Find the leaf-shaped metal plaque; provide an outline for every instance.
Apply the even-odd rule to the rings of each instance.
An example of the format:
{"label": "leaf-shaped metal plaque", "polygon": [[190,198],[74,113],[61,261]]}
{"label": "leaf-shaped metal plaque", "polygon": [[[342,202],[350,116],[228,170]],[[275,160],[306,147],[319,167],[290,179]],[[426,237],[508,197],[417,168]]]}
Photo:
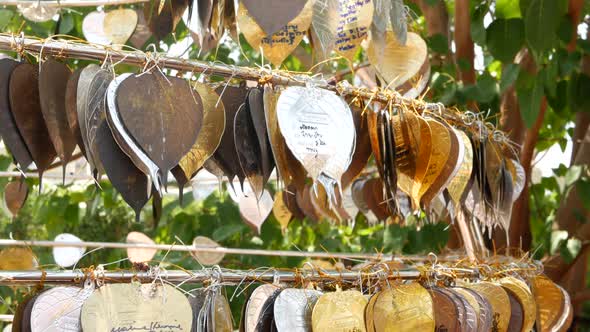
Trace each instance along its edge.
{"label": "leaf-shaped metal plaque", "polygon": [[109,179],[125,201],[136,212],[136,220],[139,220],[141,210],[150,198],[145,189],[148,184],[148,177],[136,167],[131,160],[120,148],[115,141],[113,137],[106,121],[103,121],[97,129],[96,135],[96,139],[99,156],[103,164],[104,169]]}
{"label": "leaf-shaped metal plaque", "polygon": [[63,172],[65,181],[65,169],[71,158],[76,145],[75,137],[68,124],[65,102],[66,102],[66,90],[71,72],[67,66],[50,58],[42,62],[40,66],[39,81],[39,92],[41,104],[41,108],[51,140],[59,158],[62,162]]}
{"label": "leaf-shaped metal plaque", "polygon": [[[437,196],[442,193],[443,189],[446,188],[449,182],[457,172],[460,166],[458,162],[459,160],[459,155],[463,141],[459,142],[459,138],[453,128],[443,122],[437,122],[441,124],[440,131],[441,132],[433,133],[433,148],[434,148],[437,140],[449,142],[449,146],[443,149],[443,153],[447,152],[438,162],[442,163],[442,166],[436,175],[433,175],[434,179],[431,185],[424,193],[421,204],[426,205]],[[431,130],[436,130],[436,126],[431,126]],[[429,170],[433,170],[437,168],[429,166]],[[433,161],[435,156],[431,156],[431,161]]]}
{"label": "leaf-shaped metal plaque", "polygon": [[276,106],[279,95],[279,91],[275,90],[270,86],[264,87],[264,106],[266,125],[268,135],[272,151],[278,174],[286,188],[292,183],[296,183],[299,189],[305,181],[305,171],[302,166],[293,156],[291,152],[288,148],[279,128],[277,114]]}
{"label": "leaf-shaped metal plaque", "polygon": [[85,155],[92,171],[96,169],[94,158],[90,150],[90,146],[88,140],[86,120],[86,116],[88,105],[88,97],[90,86],[94,77],[100,69],[99,65],[91,64],[82,70],[79,78],[76,92],[77,98],[77,120],[83,143],[84,147],[83,149],[86,153]]}
{"label": "leaf-shaped metal plaque", "polygon": [[106,119],[114,139],[124,153],[128,156],[138,169],[148,176],[148,181],[145,189],[147,196],[150,196],[153,187],[158,194],[161,194],[161,181],[159,173],[159,168],[155,164],[137,144],[127,131],[120,117],[116,104],[116,94],[120,83],[132,74],[127,73],[119,76],[112,80],[108,85],[106,99],[107,104],[106,113]]}
{"label": "leaf-shaped metal plaque", "polygon": [[352,60],[362,40],[366,38],[373,18],[374,8],[373,0],[365,0],[361,1],[355,0],[339,0],[339,21],[337,31],[337,38],[335,43],[337,52],[348,59]]}
{"label": "leaf-shaped metal plaque", "polygon": [[59,286],[50,289],[40,294],[33,304],[31,316],[31,331],[62,332],[81,331],[80,313],[83,302],[94,292],[94,286],[90,286],[83,288],[68,286]]}
{"label": "leaf-shaped metal plaque", "polygon": [[82,25],[82,29],[84,36],[88,42],[96,44],[106,45],[110,44],[110,40],[106,35],[104,31],[104,19],[106,15],[104,11],[94,11],[85,15]]}
{"label": "leaf-shaped metal plaque", "polygon": [[148,26],[143,10],[136,9],[137,19],[137,24],[133,33],[129,39],[130,44],[139,49],[143,49],[143,46],[151,36],[152,34]]}
{"label": "leaf-shaped metal plaque", "polygon": [[153,73],[127,77],[119,86],[116,97],[117,107],[123,123],[137,143],[153,162],[159,167],[162,177],[165,178],[167,174],[190,150],[196,142],[201,127],[203,116],[203,105],[200,96],[194,92],[186,80],[174,77],[166,77],[157,71]]}
{"label": "leaf-shaped metal plaque", "polygon": [[178,165],[186,179],[190,180],[203,165],[208,158],[216,151],[222,139],[225,128],[225,111],[223,103],[215,91],[206,84],[197,83],[195,89],[201,98],[203,105],[203,122],[196,141],[189,153],[182,157]]}
{"label": "leaf-shaped metal plaque", "polygon": [[320,221],[320,217],[318,213],[315,209],[311,201],[311,186],[308,184],[302,188],[297,190],[296,195],[296,199],[297,205],[306,217],[312,221],[316,222]]}
{"label": "leaf-shaped metal plaque", "polygon": [[144,14],[147,20],[149,28],[157,40],[161,40],[173,31],[174,31],[184,12],[189,5],[189,0],[164,0],[164,5],[161,11],[159,11],[159,7],[156,2],[149,2],[144,5]]}
{"label": "leaf-shaped metal plaque", "polygon": [[244,87],[221,86],[215,90],[219,94],[222,102],[225,108],[225,129],[220,144],[212,157],[224,172],[231,184],[236,175],[243,181],[244,177],[239,163],[234,140],[234,122],[235,116],[239,108],[246,101],[248,90]]}
{"label": "leaf-shaped metal plaque", "polygon": [[427,46],[424,40],[416,33],[409,33],[406,44],[402,45],[397,39],[393,32],[387,31],[385,38],[385,48],[383,51],[383,56],[379,56],[377,46],[370,42],[368,50],[368,55],[370,63],[374,65],[378,72],[385,82],[390,88],[396,88],[407,82],[412,80],[419,81],[423,76],[427,76],[430,71]]}
{"label": "leaf-shaped metal plaque", "polygon": [[262,171],[262,159],[255,128],[251,117],[249,105],[246,103],[241,106],[235,116],[233,130],[234,128],[234,135],[235,145],[239,163],[243,172],[254,192],[256,198],[259,198],[263,191],[264,185],[264,181]]}
{"label": "leaf-shaped metal plaque", "polygon": [[315,45],[319,46],[319,50],[321,53],[323,59],[329,58],[330,54],[334,47],[336,40],[339,21],[339,0],[315,0],[313,7],[312,30],[312,36]]}
{"label": "leaf-shaped metal plaque", "polygon": [[28,188],[27,184],[23,181],[12,181],[7,184],[4,189],[4,201],[6,206],[12,215],[16,216],[26,201],[28,194]]}
{"label": "leaf-shaped metal plaque", "polygon": [[241,2],[248,11],[251,16],[267,35],[273,34],[285,26],[300,14],[308,1],[308,0],[274,1],[276,0],[241,0]]}
{"label": "leaf-shaped metal plaque", "polygon": [[263,90],[258,88],[251,89],[248,95],[248,104],[250,113],[260,149],[260,154],[262,161],[262,172],[264,185],[267,182],[275,166],[275,162],[269,140],[265,118],[265,112],[263,94]]}
{"label": "leaf-shaped metal plaque", "polygon": [[297,204],[296,186],[292,185],[283,190],[282,196],[284,203],[285,207],[289,210],[295,219],[301,220],[306,216]]}
{"label": "leaf-shaped metal plaque", "polygon": [[88,87],[84,111],[85,132],[81,134],[86,136],[89,149],[89,155],[91,153],[94,166],[93,173],[98,180],[100,174],[104,173],[102,162],[98,155],[98,148],[96,138],[97,130],[106,120],[106,94],[109,84],[113,78],[113,73],[105,69],[100,69],[93,77]]}
{"label": "leaf-shaped metal plaque", "polygon": [[293,216],[290,210],[285,204],[284,195],[288,194],[284,191],[279,191],[275,194],[274,201],[273,210],[273,214],[275,218],[279,223],[283,231],[287,229],[288,225],[291,220]]}
{"label": "leaf-shaped metal plaque", "polygon": [[77,144],[81,151],[84,156],[86,156],[86,152],[80,129],[78,118],[77,105],[77,96],[78,84],[80,77],[83,68],[79,68],[71,74],[69,78],[66,86],[65,101],[65,107],[68,126],[71,132],[74,136]]}
{"label": "leaf-shaped metal plaque", "polygon": [[[129,259],[132,263],[143,263],[151,261],[158,251],[155,249],[131,248],[127,248],[127,255]],[[126,243],[135,244],[141,244],[154,245],[155,243],[152,239],[143,233],[134,231],[127,234],[126,239]]]}
{"label": "leaf-shaped metal plaque", "polygon": [[456,130],[463,144],[463,157],[459,156],[460,167],[456,175],[451,180],[447,188],[447,189],[456,208],[458,205],[464,198],[473,167],[473,151],[471,143],[467,135],[462,131]]}
{"label": "leaf-shaped metal plaque", "polygon": [[259,234],[263,223],[271,212],[273,207],[273,200],[268,191],[264,190],[260,198],[253,195],[250,195],[241,199],[239,205],[240,214],[243,220],[255,231]]}
{"label": "leaf-shaped metal plaque", "polygon": [[53,161],[56,156],[56,152],[51,141],[50,136],[43,117],[39,95],[39,82],[38,69],[35,65],[24,63],[18,65],[12,72],[9,85],[11,110],[18,128],[25,142],[39,173],[40,177]]}
{"label": "leaf-shaped metal plaque", "polygon": [[[371,147],[371,140],[367,126],[366,115],[362,116],[363,111],[360,107],[353,105],[352,107],[352,111],[356,135],[356,139],[354,151],[350,165],[342,177],[342,186],[345,188],[349,186],[352,182],[363,170],[367,164],[372,152]],[[366,113],[372,112],[370,111]]]}
{"label": "leaf-shaped metal plaque", "polygon": [[33,161],[25,142],[18,128],[10,106],[10,94],[9,87],[10,77],[13,71],[19,63],[15,60],[9,58],[0,59],[0,135],[5,145],[21,169],[25,171]]}
{"label": "leaf-shaped metal plaque", "polygon": [[117,9],[108,12],[105,17],[103,23],[103,29],[107,37],[114,45],[124,45],[134,32],[138,22],[138,17],[136,12],[132,9]]}
{"label": "leaf-shaped metal plaque", "polygon": [[[254,49],[262,48],[263,55],[271,61],[277,68],[283,61],[299,44],[310,27],[312,19],[312,11],[313,1],[307,1],[300,13],[287,24],[282,26],[280,30],[271,34],[267,34],[263,30],[250,15],[242,2],[238,8],[237,21],[240,30],[246,39]],[[298,1],[281,1],[280,3],[290,4]],[[260,6],[258,7],[268,11],[268,9]]]}

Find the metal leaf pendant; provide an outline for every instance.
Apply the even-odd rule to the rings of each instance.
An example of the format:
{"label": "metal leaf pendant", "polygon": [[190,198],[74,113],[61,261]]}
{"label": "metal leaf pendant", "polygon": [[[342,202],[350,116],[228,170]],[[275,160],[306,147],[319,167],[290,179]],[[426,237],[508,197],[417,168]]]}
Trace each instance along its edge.
{"label": "metal leaf pendant", "polygon": [[279,223],[283,232],[287,229],[288,225],[294,215],[292,213],[285,203],[284,195],[289,195],[284,191],[277,191],[274,198],[274,202],[272,211],[275,218]]}
{"label": "metal leaf pendant", "polygon": [[270,144],[265,118],[265,111],[263,95],[263,90],[259,88],[251,89],[248,95],[248,102],[250,113],[256,134],[260,150],[262,161],[262,172],[264,185],[269,179],[271,174],[275,167],[275,163]]}
{"label": "metal leaf pendant", "polygon": [[242,5],[246,8],[251,16],[267,35],[272,35],[288,24],[300,14],[304,9],[306,3],[314,1],[302,0],[285,1],[263,0],[241,0]]}
{"label": "metal leaf pendant", "polygon": [[105,17],[103,23],[103,29],[106,35],[114,45],[124,45],[134,32],[138,22],[138,16],[134,9],[117,9],[108,12]]}
{"label": "metal leaf pendant", "polygon": [[96,138],[98,152],[106,173],[110,181],[130,207],[136,212],[136,220],[139,221],[141,208],[143,208],[150,198],[145,189],[148,185],[148,177],[136,167],[129,157],[125,154],[117,144],[106,121],[103,121],[97,129]]}
{"label": "metal leaf pendant", "polygon": [[293,183],[297,183],[296,187],[300,188],[304,185],[306,174],[302,166],[293,156],[287,146],[284,138],[279,128],[276,107],[280,92],[268,85],[264,87],[264,93],[263,97],[266,126],[274,161],[276,165],[277,172],[285,187],[289,187]]}
{"label": "metal leaf pendant", "polygon": [[215,91],[207,85],[199,83],[198,82],[194,88],[201,98],[203,105],[203,123],[198,135],[197,140],[191,149],[180,161],[173,171],[181,192],[181,201],[182,199],[182,188],[203,166],[206,160],[210,158],[217,149],[222,139],[225,129],[225,111],[223,103]]}
{"label": "metal leaf pendant", "polygon": [[[412,197],[415,201],[415,203],[420,203],[423,205],[427,205],[432,198],[437,195],[424,196],[432,187],[443,171],[451,154],[452,149],[451,134],[443,124],[433,119],[425,119],[430,128],[431,136],[431,150],[428,165],[420,181],[420,185],[413,188],[413,193]],[[455,149],[453,163],[456,162],[457,152]],[[454,163],[449,172],[450,173],[454,167]],[[439,192],[436,188],[435,192]],[[455,148],[458,146],[455,143]],[[443,181],[447,179],[448,178],[444,178]]]}
{"label": "metal leaf pendant", "polygon": [[346,58],[352,60],[362,40],[366,38],[373,18],[374,8],[374,4],[372,0],[368,0],[360,2],[356,0],[339,0],[339,22],[337,30],[337,38],[335,42],[337,52]]}
{"label": "metal leaf pendant", "polygon": [[277,112],[279,127],[291,152],[299,160],[313,180],[322,183],[332,202],[337,202],[334,186],[340,187],[341,178],[350,164],[356,137],[354,124],[351,111],[347,104],[339,97],[328,91],[311,88],[297,87],[289,87],[282,92],[277,104]]}
{"label": "metal leaf pendant", "polygon": [[227,85],[226,87],[221,86],[216,89],[217,95],[218,93],[225,108],[225,130],[223,134],[219,145],[212,157],[216,163],[226,176],[231,184],[237,175],[242,183],[245,177],[242,171],[239,163],[234,140],[234,124],[235,116],[239,108],[246,101],[248,90],[244,87],[236,87]]}
{"label": "metal leaf pendant", "polygon": [[26,183],[22,181],[14,181],[10,182],[5,186],[4,191],[4,201],[6,206],[14,218],[16,216],[26,201],[28,194],[28,187]]}
{"label": "metal leaf pendant", "polygon": [[337,36],[337,31],[340,19],[339,12],[339,0],[315,0],[313,7],[312,30],[312,39],[314,43],[319,49],[321,55],[321,59],[327,59],[334,48]]}
{"label": "metal leaf pendant", "polygon": [[272,211],[274,203],[272,197],[268,191],[264,190],[261,196],[257,197],[253,195],[242,197],[239,202],[239,208],[240,214],[245,223],[249,225],[257,234],[260,234],[262,225]]}
{"label": "metal leaf pendant", "polygon": [[43,172],[47,169],[56,157],[56,152],[52,142],[42,114],[38,87],[39,79],[37,66],[28,63],[18,64],[13,71],[10,78],[9,89],[11,110],[20,133],[25,142],[39,173],[41,182]]}
{"label": "metal leaf pendant", "polygon": [[77,108],[76,106],[77,114],[77,120],[84,148],[86,159],[92,171],[96,169],[94,158],[91,152],[87,134],[86,116],[88,104],[88,95],[91,82],[100,69],[99,65],[91,64],[86,67],[81,71],[77,86],[76,92]]}
{"label": "metal leaf pendant", "polygon": [[[362,115],[363,112],[362,105],[352,105],[352,114],[355,127],[356,139],[354,151],[350,165],[342,177],[342,186],[345,188],[349,186],[355,178],[359,176],[367,164],[372,152],[371,147],[371,140],[368,128],[367,120],[367,116]],[[372,112],[370,111],[366,113]]]}
{"label": "metal leaf pendant", "polygon": [[473,151],[471,143],[467,135],[462,131],[457,130],[457,134],[458,134],[463,147],[463,154],[460,153],[458,159],[460,163],[460,167],[456,174],[451,180],[447,187],[447,189],[455,208],[458,208],[460,203],[464,200],[473,168]]}
{"label": "metal leaf pendant", "polygon": [[256,198],[258,199],[262,194],[264,186],[264,180],[262,172],[262,161],[260,148],[251,116],[249,104],[245,103],[239,109],[235,116],[233,129],[234,133],[235,146],[239,163],[243,172],[254,192]]}
{"label": "metal leaf pendant", "polygon": [[132,75],[128,73],[119,76],[110,82],[107,91],[106,100],[107,104],[106,115],[106,120],[115,141],[123,152],[127,155],[136,167],[145,174],[148,178],[147,184],[145,189],[147,197],[151,196],[152,186],[158,195],[161,195],[161,178],[158,166],[154,163],[138,145],[124,126],[118,111],[116,101],[117,90],[122,81]]}
{"label": "metal leaf pendant", "polygon": [[[264,56],[272,63],[278,67],[284,60],[299,44],[307,32],[311,24],[313,11],[312,12],[313,1],[306,1],[304,6],[299,14],[286,24],[282,25],[278,31],[271,33],[265,33],[264,31],[250,15],[243,2],[240,3],[236,19],[240,30],[250,45],[255,49],[261,48]],[[291,5],[302,0],[288,1],[274,2],[287,5]],[[257,7],[267,12],[269,7],[260,6],[258,3]],[[275,16],[274,14],[269,16],[271,18]]]}
{"label": "metal leaf pendant", "polygon": [[80,129],[80,125],[78,121],[77,102],[77,95],[78,85],[81,73],[84,68],[79,68],[71,74],[69,78],[66,86],[65,101],[65,108],[67,121],[70,132],[74,135],[76,142],[82,153],[86,158],[87,154]]}
{"label": "metal leaf pendant", "polygon": [[135,47],[139,49],[143,49],[143,46],[152,35],[147,23],[143,10],[139,9],[136,9],[137,18],[137,24],[133,33],[129,39],[130,44]]}
{"label": "metal leaf pendant", "polygon": [[305,218],[305,214],[303,212],[300,208],[297,202],[297,190],[293,184],[292,186],[286,187],[282,194],[282,198],[285,206],[291,213],[295,219],[302,220]]}
{"label": "metal leaf pendant", "polygon": [[15,68],[19,65],[19,62],[12,59],[6,58],[0,60],[0,136],[8,150],[11,154],[21,170],[26,170],[33,161],[31,155],[19,130],[10,105],[10,92],[9,87],[10,77]]}
{"label": "metal leaf pendant", "polygon": [[164,185],[167,174],[190,150],[196,142],[202,124],[203,114],[203,104],[200,96],[194,92],[186,80],[173,77],[167,77],[158,72],[131,76],[121,82],[117,91],[116,102],[122,122],[136,142],[152,161],[158,166]]}
{"label": "metal leaf pendant", "polygon": [[105,98],[108,86],[113,78],[113,73],[108,70],[100,69],[95,73],[90,81],[87,92],[83,118],[85,130],[82,134],[86,136],[89,152],[92,156],[93,166],[94,166],[93,173],[96,179],[100,179],[100,174],[104,173],[103,166],[98,154],[98,144],[96,140],[96,134],[98,129],[106,120],[106,102]]}
{"label": "metal leaf pendant", "polygon": [[94,11],[87,14],[84,18],[82,25],[82,31],[85,38],[88,42],[96,44],[106,45],[110,44],[110,41],[106,35],[104,31],[104,19],[106,15],[104,11]]}
{"label": "metal leaf pendant", "polygon": [[59,158],[62,162],[64,180],[65,182],[65,169],[72,156],[76,145],[76,141],[73,133],[68,125],[66,107],[66,90],[71,72],[69,68],[64,64],[51,59],[47,59],[41,63],[40,67],[39,82],[39,92],[43,116],[50,135],[51,140]]}
{"label": "metal leaf pendant", "polygon": [[155,2],[149,2],[144,5],[144,14],[147,20],[149,28],[152,33],[157,40],[161,40],[173,31],[174,31],[184,12],[189,5],[189,1],[185,0],[165,0],[161,12]]}

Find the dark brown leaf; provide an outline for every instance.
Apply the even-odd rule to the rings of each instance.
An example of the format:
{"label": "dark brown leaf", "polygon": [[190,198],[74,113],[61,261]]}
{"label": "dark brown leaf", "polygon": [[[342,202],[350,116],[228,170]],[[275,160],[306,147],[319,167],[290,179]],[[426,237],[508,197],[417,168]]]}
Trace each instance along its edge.
{"label": "dark brown leaf", "polygon": [[302,190],[298,190],[296,194],[296,201],[298,206],[305,216],[311,220],[315,222],[320,221],[320,217],[317,212],[313,206],[311,200],[310,191],[311,185],[305,185]]}
{"label": "dark brown leaf", "polygon": [[11,109],[18,128],[26,144],[39,173],[41,181],[43,172],[47,169],[56,157],[56,152],[51,141],[41,110],[38,86],[38,70],[37,66],[26,63],[18,65],[14,70],[11,76],[9,84]]}
{"label": "dark brown leaf", "polygon": [[264,0],[242,0],[242,2],[250,14],[267,35],[272,35],[291,21],[303,10],[308,0],[292,0],[286,1]]}
{"label": "dark brown leaf", "polygon": [[26,170],[33,161],[25,142],[20,133],[10,107],[9,86],[10,77],[13,71],[19,63],[12,59],[7,58],[3,59],[0,59],[0,136],[3,140],[6,147],[22,170]]}
{"label": "dark brown leaf", "polygon": [[259,88],[251,89],[248,95],[248,101],[250,113],[260,148],[260,154],[262,161],[262,172],[264,185],[267,182],[275,166],[275,163],[271,148],[266,124],[263,94],[263,90]]}
{"label": "dark brown leaf", "polygon": [[121,83],[117,91],[117,107],[123,123],[139,146],[159,168],[163,179],[172,168],[178,164],[182,157],[188,153],[196,141],[200,130],[203,118],[203,106],[200,96],[192,90],[188,82],[184,79],[164,76],[158,72],[128,77]]}
{"label": "dark brown leaf", "polygon": [[83,68],[80,68],[75,71],[71,75],[66,86],[65,103],[66,114],[68,123],[70,130],[74,135],[78,146],[83,154],[86,156],[86,152],[78,120],[77,104],[78,84],[81,71],[82,73]]}
{"label": "dark brown leaf", "polygon": [[174,31],[184,12],[189,5],[189,0],[166,0],[162,11],[158,13],[159,1],[150,1],[144,5],[144,14],[150,30],[157,40],[161,40],[169,34]]}
{"label": "dark brown leaf", "polygon": [[227,87],[221,86],[216,89],[216,93],[220,96],[225,108],[226,114],[225,119],[226,123],[224,132],[220,143],[212,158],[216,161],[220,169],[222,169],[231,184],[236,175],[243,183],[244,176],[239,164],[234,139],[234,122],[235,116],[239,108],[246,101],[248,90],[244,87],[236,87],[227,85]]}
{"label": "dark brown leaf", "polygon": [[57,154],[62,163],[63,173],[65,182],[65,169],[71,158],[76,145],[75,138],[68,124],[65,104],[66,100],[66,89],[71,72],[69,68],[64,64],[49,58],[41,63],[39,77],[39,93],[41,104],[41,108],[50,137]]}
{"label": "dark brown leaf", "polygon": [[[362,115],[362,108],[352,104],[351,106],[356,133],[356,144],[352,160],[346,172],[343,174],[341,182],[343,188],[348,187],[352,182],[363,170],[368,162],[372,152],[371,147],[371,142],[367,123],[366,119],[366,115]],[[373,112],[369,110],[366,112]]]}
{"label": "dark brown leaf", "polygon": [[298,205],[297,200],[296,189],[294,185],[293,185],[286,188],[283,192],[282,199],[283,197],[284,204],[287,208],[292,214],[295,219],[302,220],[304,219],[305,215]]}
{"label": "dark brown leaf", "polygon": [[14,181],[10,182],[5,186],[4,193],[4,198],[6,206],[13,216],[16,216],[24,204],[27,198],[28,194],[28,187],[26,183],[22,181]]}
{"label": "dark brown leaf", "polygon": [[98,129],[106,120],[106,102],[105,98],[108,86],[113,78],[112,72],[101,68],[93,77],[89,86],[88,90],[84,119],[86,125],[85,131],[81,135],[85,135],[88,144],[89,152],[92,156],[94,167],[93,173],[97,179],[99,175],[105,172],[98,152],[98,144],[96,137]]}
{"label": "dark brown leaf", "polygon": [[235,115],[233,130],[234,128],[234,134],[235,146],[240,166],[244,175],[245,175],[257,198],[261,197],[264,187],[264,179],[263,181],[261,154],[255,129],[250,114],[250,110],[248,104],[243,104]]}
{"label": "dark brown leaf", "polygon": [[137,220],[139,220],[140,212],[143,207],[149,200],[146,189],[148,182],[147,176],[136,167],[131,160],[120,148],[115,141],[113,137],[106,121],[103,121],[97,129],[96,137],[98,152],[106,173],[114,188],[115,187],[127,204],[135,211]]}

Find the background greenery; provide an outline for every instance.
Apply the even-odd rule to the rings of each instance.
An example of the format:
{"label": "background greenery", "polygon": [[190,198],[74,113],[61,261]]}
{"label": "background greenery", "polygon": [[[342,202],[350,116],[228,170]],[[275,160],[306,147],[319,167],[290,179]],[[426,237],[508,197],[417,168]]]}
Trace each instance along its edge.
{"label": "background greenery", "polygon": [[[427,41],[431,55],[432,75],[427,99],[483,112],[489,121],[506,130],[516,144],[525,168],[531,174],[533,156],[543,153],[556,144],[563,150],[573,140],[574,152],[584,153],[582,138],[587,129],[590,109],[590,42],[587,37],[576,32],[580,22],[588,21],[590,2],[582,0],[508,0],[487,1],[465,0],[406,0],[411,14],[411,29],[421,34]],[[237,208],[225,192],[216,192],[203,201],[195,202],[186,195],[184,208],[179,205],[175,195],[165,196],[162,220],[155,224],[149,207],[144,209],[140,223],[134,223],[134,215],[108,183],[102,183],[102,191],[89,183],[73,186],[47,185],[41,194],[37,193],[36,180],[28,179],[31,189],[29,199],[20,214],[13,219],[0,210],[0,237],[20,239],[51,239],[61,232],[70,232],[86,240],[123,241],[129,230],[143,231],[159,243],[191,242],[196,235],[205,235],[228,247],[346,252],[426,253],[443,249],[451,233],[446,223],[428,224],[419,229],[394,225],[368,225],[360,215],[353,225],[335,225],[325,222],[293,221],[283,234],[272,214],[257,235],[241,222]],[[590,181],[586,162],[570,168],[568,159],[550,176],[533,183],[528,178],[529,191],[516,207],[510,235],[525,241],[522,249],[531,251],[537,259],[558,257],[567,264],[567,269],[553,278],[567,287],[577,306],[576,322],[581,323],[590,317],[590,307],[583,309],[582,304],[589,296],[585,286],[572,286],[567,274],[587,274],[587,234],[577,231],[586,227],[590,208]],[[0,9],[0,31],[46,37],[55,34],[66,34],[83,38],[81,30],[83,16],[94,8],[63,9],[57,20],[40,23],[28,22],[12,7]],[[261,63],[261,58],[242,38],[239,44],[228,39],[217,50],[208,54],[199,54],[198,45],[189,49],[190,58],[216,60],[230,64],[254,66]],[[226,267],[247,268],[262,266],[290,267],[302,264],[299,259],[227,256],[222,263]],[[311,45],[304,43],[297,56],[290,56],[283,66],[290,70],[307,70],[311,61]],[[101,250],[85,257],[80,265],[85,266],[118,260],[126,253],[116,250]],[[175,32],[157,46],[162,50],[190,33],[181,21]],[[167,261],[188,268],[197,268],[197,264],[190,256],[177,253],[168,255]],[[0,305],[0,312],[7,312],[15,303],[14,290],[3,288],[0,292],[6,303]],[[560,208],[568,208],[575,213],[576,223],[565,228],[557,213]],[[481,47],[483,68],[474,69],[473,47]],[[51,251],[35,248],[42,264],[52,264]],[[338,72],[348,68],[343,60],[324,67],[324,71]],[[8,156],[0,156],[0,170],[15,170]],[[563,206],[574,194],[581,203],[573,207]],[[118,65],[117,72],[133,72],[138,68]],[[73,69],[88,62],[68,60]],[[364,53],[359,51],[357,62],[364,62]],[[0,197],[2,189],[9,179],[1,178]],[[129,266],[124,261],[119,267]]]}

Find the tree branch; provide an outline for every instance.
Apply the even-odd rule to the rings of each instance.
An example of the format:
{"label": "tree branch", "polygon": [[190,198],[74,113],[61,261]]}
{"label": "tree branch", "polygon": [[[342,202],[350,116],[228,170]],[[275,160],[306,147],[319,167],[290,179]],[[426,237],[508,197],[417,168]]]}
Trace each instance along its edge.
{"label": "tree branch", "polygon": [[[459,77],[464,84],[474,84],[476,80],[474,65],[474,44],[470,34],[470,0],[455,0],[455,30],[456,59],[459,69]],[[461,68],[460,63],[466,63],[470,68]]]}
{"label": "tree branch", "polygon": [[449,27],[449,17],[447,9],[443,0],[438,0],[434,5],[430,5],[424,0],[417,0],[413,2],[418,5],[424,16],[427,30],[427,36],[431,37],[438,34],[442,35],[447,40],[447,53],[442,54],[438,53],[433,54],[431,58],[431,64],[434,66],[439,66],[449,61],[449,57],[448,50],[450,50]]}

